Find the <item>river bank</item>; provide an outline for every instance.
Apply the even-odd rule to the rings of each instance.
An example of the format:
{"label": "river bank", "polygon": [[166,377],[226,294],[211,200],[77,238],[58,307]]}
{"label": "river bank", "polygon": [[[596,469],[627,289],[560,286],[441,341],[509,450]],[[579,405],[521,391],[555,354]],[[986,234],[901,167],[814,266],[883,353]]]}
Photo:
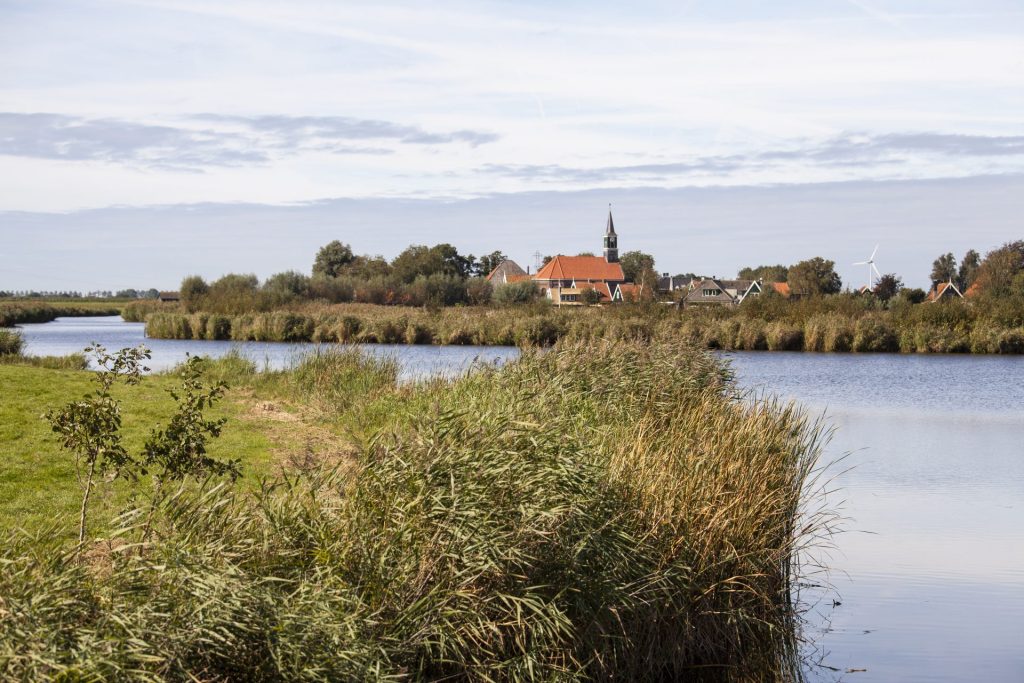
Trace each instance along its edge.
{"label": "river bank", "polygon": [[549,346],[562,339],[572,340],[677,338],[699,348],[746,351],[763,351],[1024,354],[1024,327],[1014,315],[991,317],[979,314],[977,309],[963,303],[922,304],[885,309],[864,308],[863,303],[843,304],[838,303],[776,304],[774,308],[762,305],[734,309],[712,308],[681,310],[658,304],[595,308],[562,308],[540,305],[501,308],[483,307],[455,307],[432,311],[404,307],[345,304],[237,315],[156,311],[145,316],[146,335],[153,338],[171,339],[384,344],[510,346]]}

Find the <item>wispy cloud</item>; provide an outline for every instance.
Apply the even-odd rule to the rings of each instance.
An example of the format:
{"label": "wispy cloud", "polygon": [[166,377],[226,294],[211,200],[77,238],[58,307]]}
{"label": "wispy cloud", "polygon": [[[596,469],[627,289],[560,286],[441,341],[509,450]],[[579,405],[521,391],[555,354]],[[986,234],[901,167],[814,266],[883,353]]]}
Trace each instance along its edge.
{"label": "wispy cloud", "polygon": [[944,157],[964,160],[1024,156],[1024,136],[983,136],[920,132],[874,135],[863,133],[847,133],[818,142],[798,141],[784,148],[729,154],[696,156],[671,162],[581,167],[559,165],[489,164],[479,167],[478,172],[511,178],[549,182],[572,182],[577,183],[637,180],[660,182],[689,177],[726,177],[736,173],[777,169],[785,165],[809,168],[877,168],[907,165],[916,157]]}
{"label": "wispy cloud", "polygon": [[294,116],[272,115],[250,116],[229,116],[213,114],[196,115],[197,120],[235,124],[250,130],[275,136],[282,144],[297,147],[316,148],[317,143],[356,140],[386,140],[407,144],[422,144],[435,145],[455,143],[465,143],[473,147],[497,141],[499,136],[495,134],[470,130],[459,130],[451,132],[430,132],[418,127],[398,124],[388,121],[359,119],[339,116]]}
{"label": "wispy cloud", "polygon": [[[49,113],[8,113],[0,113],[0,155],[75,161],[98,161],[164,169],[199,170],[209,167],[228,167],[268,163],[275,157],[307,152],[359,155],[391,154],[394,150],[387,145],[443,145],[459,143],[475,147],[497,140],[497,135],[469,130],[435,132],[382,120],[367,120],[343,117],[267,116],[240,117],[205,114],[186,117],[186,122],[203,126],[143,123],[112,118],[88,118]],[[373,141],[376,145],[356,144]]]}

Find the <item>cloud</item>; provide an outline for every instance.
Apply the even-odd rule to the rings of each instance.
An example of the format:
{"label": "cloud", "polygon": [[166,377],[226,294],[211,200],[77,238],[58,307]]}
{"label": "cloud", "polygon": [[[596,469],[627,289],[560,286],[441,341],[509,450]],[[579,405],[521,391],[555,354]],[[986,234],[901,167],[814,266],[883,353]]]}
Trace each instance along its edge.
{"label": "cloud", "polygon": [[[268,163],[275,157],[310,151],[338,154],[380,155],[394,152],[387,144],[438,145],[460,143],[475,147],[499,139],[495,134],[466,130],[441,133],[386,121],[336,117],[282,116],[271,115],[247,117],[204,114],[187,117],[186,122],[203,126],[142,123],[110,118],[88,118],[49,113],[0,113],[0,155],[76,161],[97,161],[176,170],[201,170],[208,167],[230,167]],[[376,145],[353,144],[372,140]]]}
{"label": "cloud", "polygon": [[259,133],[270,134],[289,144],[315,147],[318,142],[345,140],[386,140],[407,144],[421,144],[434,145],[456,143],[465,143],[474,147],[496,141],[500,137],[495,134],[469,130],[462,130],[446,133],[429,132],[417,127],[379,120],[368,120],[337,116],[293,116],[273,115],[251,116],[230,116],[214,114],[201,114],[193,117],[197,120],[234,124]]}
{"label": "cloud", "polygon": [[817,168],[888,167],[906,165],[918,157],[961,159],[986,159],[1024,156],[1024,136],[989,136],[920,132],[872,135],[864,133],[846,133],[819,142],[797,141],[785,148],[729,154],[696,156],[672,162],[581,167],[559,165],[489,164],[479,167],[478,172],[510,178],[548,182],[604,183],[624,180],[662,182],[689,177],[725,177],[738,172],[774,170],[786,165]]}
{"label": "cloud", "polygon": [[150,125],[114,119],[87,119],[56,114],[36,113],[0,113],[0,155],[81,161],[100,161],[138,164],[172,168],[193,168],[207,166],[231,166],[266,162],[269,158],[264,152],[246,147],[238,137],[207,130],[192,130],[162,125]]}

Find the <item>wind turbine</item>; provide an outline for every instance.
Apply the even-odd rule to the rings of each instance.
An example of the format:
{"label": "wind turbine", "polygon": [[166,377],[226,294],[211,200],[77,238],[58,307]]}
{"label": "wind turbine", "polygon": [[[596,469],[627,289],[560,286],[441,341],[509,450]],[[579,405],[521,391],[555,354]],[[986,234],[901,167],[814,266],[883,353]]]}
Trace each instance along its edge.
{"label": "wind turbine", "polygon": [[868,290],[872,290],[872,274],[877,275],[880,280],[882,276],[875,265],[874,259],[880,245],[876,245],[869,259],[865,261],[852,264],[855,265],[864,265],[868,266],[868,279],[867,286]]}

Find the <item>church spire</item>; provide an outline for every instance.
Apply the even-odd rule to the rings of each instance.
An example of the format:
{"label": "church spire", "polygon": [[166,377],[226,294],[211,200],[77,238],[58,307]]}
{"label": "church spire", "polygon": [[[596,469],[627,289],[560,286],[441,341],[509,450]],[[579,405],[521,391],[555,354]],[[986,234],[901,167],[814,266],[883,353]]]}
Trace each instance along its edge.
{"label": "church spire", "polygon": [[617,235],[615,231],[611,210],[611,206],[609,203],[609,211],[607,224],[603,242],[604,259],[609,263],[614,263],[618,262]]}

